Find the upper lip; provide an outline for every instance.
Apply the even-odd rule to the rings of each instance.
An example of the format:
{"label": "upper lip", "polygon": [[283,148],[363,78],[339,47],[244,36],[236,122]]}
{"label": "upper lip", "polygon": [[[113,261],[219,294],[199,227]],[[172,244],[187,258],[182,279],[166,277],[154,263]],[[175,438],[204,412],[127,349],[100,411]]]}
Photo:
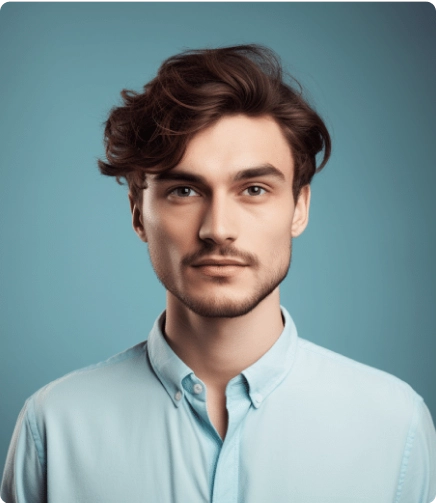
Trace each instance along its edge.
{"label": "upper lip", "polygon": [[231,265],[242,266],[246,266],[247,264],[238,260],[234,259],[224,258],[204,258],[199,260],[192,264],[192,266],[196,267],[201,266],[206,266],[210,265],[215,266],[222,266]]}

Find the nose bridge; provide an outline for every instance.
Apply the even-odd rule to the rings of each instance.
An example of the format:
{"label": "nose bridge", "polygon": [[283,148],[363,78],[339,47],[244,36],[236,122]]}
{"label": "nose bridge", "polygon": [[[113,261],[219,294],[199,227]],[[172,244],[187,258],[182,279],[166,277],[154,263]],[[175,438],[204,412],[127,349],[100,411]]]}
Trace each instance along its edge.
{"label": "nose bridge", "polygon": [[205,207],[199,233],[200,240],[211,240],[219,244],[228,241],[232,241],[236,239],[236,225],[234,209],[231,203],[231,198],[227,195],[225,190],[216,190],[209,198],[208,203]]}

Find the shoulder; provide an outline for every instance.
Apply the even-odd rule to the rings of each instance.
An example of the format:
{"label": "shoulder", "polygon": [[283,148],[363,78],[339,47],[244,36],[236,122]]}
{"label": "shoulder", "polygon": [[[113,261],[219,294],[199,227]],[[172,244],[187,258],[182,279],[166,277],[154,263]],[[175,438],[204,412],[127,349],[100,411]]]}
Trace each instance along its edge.
{"label": "shoulder", "polygon": [[408,383],[389,373],[362,363],[301,338],[298,339],[298,364],[308,379],[316,380],[318,386],[329,395],[330,400],[338,405],[353,407],[363,415],[374,416],[386,420],[389,424],[402,423],[402,428],[407,428],[423,399]]}
{"label": "shoulder", "polygon": [[49,383],[34,393],[28,400],[28,413],[36,422],[64,414],[69,415],[73,409],[76,417],[80,416],[81,411],[91,410],[113,400],[114,396],[129,395],[129,388],[134,388],[140,383],[149,380],[150,370],[146,348],[148,341],[144,341],[103,361],[71,372]]}
{"label": "shoulder", "polygon": [[288,392],[294,392],[298,400],[297,411],[303,409],[304,424],[317,425],[310,432],[322,432],[317,438],[320,444],[325,441],[338,446],[341,453],[340,446],[351,448],[354,459],[371,460],[371,464],[379,466],[387,477],[389,470],[396,485],[396,502],[423,501],[432,501],[436,493],[436,433],[430,413],[423,399],[408,383],[389,373],[362,363],[322,347],[299,337],[293,370],[294,378],[289,380]]}
{"label": "shoulder", "polygon": [[71,386],[79,386],[83,383],[87,385],[101,380],[116,377],[116,374],[120,373],[130,372],[134,373],[138,362],[146,357],[146,349],[147,341],[144,341],[113,356],[105,360],[71,372],[49,383],[38,391],[39,394],[45,394],[53,392],[57,389],[62,389]]}

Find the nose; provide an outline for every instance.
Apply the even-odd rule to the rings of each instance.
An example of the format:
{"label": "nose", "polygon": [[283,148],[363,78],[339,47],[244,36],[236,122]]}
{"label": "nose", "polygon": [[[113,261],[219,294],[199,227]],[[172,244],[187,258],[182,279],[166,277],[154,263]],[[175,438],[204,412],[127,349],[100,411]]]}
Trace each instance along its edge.
{"label": "nose", "polygon": [[234,241],[237,236],[237,221],[230,201],[223,195],[214,195],[209,201],[204,210],[199,231],[199,238],[204,241],[218,245],[228,244]]}

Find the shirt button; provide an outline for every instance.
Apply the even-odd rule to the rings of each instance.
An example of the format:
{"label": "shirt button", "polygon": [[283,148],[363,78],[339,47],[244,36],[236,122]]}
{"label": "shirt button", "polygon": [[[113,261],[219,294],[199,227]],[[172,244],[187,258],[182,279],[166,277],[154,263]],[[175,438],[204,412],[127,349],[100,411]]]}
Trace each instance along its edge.
{"label": "shirt button", "polygon": [[179,391],[177,391],[175,395],[175,398],[178,402],[181,399],[182,395],[183,394]]}
{"label": "shirt button", "polygon": [[253,399],[254,397],[254,401],[256,405],[260,405],[260,404],[262,401],[262,396],[260,394],[256,393],[255,395],[254,393]]}
{"label": "shirt button", "polygon": [[201,384],[197,383],[195,385],[194,383],[193,390],[195,394],[200,394],[203,390],[203,386]]}

